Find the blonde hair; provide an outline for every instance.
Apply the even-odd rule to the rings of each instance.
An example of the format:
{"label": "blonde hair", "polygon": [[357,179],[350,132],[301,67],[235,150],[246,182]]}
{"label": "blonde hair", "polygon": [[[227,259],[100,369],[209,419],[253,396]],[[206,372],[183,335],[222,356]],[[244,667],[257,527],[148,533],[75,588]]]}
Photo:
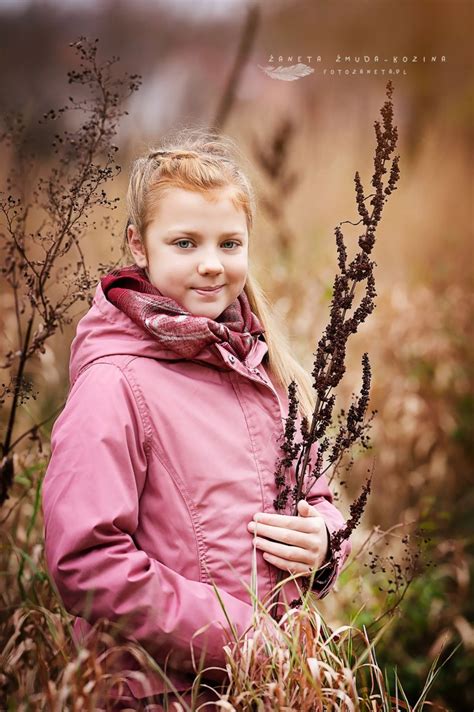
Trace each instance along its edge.
{"label": "blonde hair", "polygon": [[[234,205],[244,210],[249,236],[253,228],[256,209],[255,193],[250,182],[234,156],[239,152],[231,137],[200,129],[182,129],[158,148],[150,148],[147,155],[136,159],[132,165],[127,195],[128,218],[122,245],[122,253],[133,258],[128,246],[127,229],[130,224],[134,224],[144,245],[147,228],[159,205],[160,197],[172,186],[205,193],[211,200],[213,190],[230,186],[235,188],[232,198]],[[287,339],[265,294],[249,266],[246,282],[244,289],[252,310],[266,331],[264,335],[268,350],[263,359],[263,364],[269,369],[272,379],[286,390],[293,379],[297,383],[301,415],[306,415],[310,423],[315,402],[315,397],[310,376],[292,354]]]}

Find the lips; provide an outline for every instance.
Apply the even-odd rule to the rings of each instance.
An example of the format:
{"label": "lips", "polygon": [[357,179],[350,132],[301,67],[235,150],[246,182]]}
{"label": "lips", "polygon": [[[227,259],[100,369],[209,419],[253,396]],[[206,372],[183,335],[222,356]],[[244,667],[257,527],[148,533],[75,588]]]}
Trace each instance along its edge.
{"label": "lips", "polygon": [[212,288],[208,287],[209,288],[193,288],[193,290],[202,295],[212,295],[216,294],[220,292],[224,285],[220,285]]}

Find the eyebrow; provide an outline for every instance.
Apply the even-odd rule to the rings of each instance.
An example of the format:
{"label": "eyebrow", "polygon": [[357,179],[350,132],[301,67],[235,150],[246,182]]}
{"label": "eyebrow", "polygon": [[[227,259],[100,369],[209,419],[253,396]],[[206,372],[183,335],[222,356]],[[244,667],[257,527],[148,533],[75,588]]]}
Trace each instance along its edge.
{"label": "eyebrow", "polygon": [[[177,233],[193,237],[200,238],[202,237],[202,234],[197,231],[192,230],[178,229],[171,229],[165,234],[168,236],[173,235],[171,234]],[[245,237],[246,233],[236,230],[238,231],[232,231],[221,233],[220,238],[225,237],[238,236]]]}

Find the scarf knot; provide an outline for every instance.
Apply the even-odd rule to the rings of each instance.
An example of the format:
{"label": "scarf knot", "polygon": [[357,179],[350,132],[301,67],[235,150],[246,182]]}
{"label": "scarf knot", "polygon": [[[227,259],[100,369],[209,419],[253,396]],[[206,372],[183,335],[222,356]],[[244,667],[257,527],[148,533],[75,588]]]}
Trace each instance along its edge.
{"label": "scarf knot", "polygon": [[176,354],[177,358],[193,359],[204,349],[213,344],[219,343],[241,361],[245,360],[255,342],[265,331],[257,316],[252,312],[248,298],[244,290],[239,295],[216,319],[192,314],[173,299],[165,296],[151,283],[144,269],[135,265],[114,269],[100,280],[105,297],[115,306],[130,317],[140,327],[156,339],[160,346]]}

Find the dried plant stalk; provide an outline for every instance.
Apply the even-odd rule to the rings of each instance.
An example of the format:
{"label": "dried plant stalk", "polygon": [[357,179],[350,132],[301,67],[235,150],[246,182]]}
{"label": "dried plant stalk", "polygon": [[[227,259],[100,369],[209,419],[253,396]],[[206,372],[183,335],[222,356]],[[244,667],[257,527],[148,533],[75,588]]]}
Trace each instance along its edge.
{"label": "dried plant stalk", "polygon": [[[122,103],[141,85],[139,74],[115,78],[110,69],[119,59],[115,57],[100,64],[97,56],[98,42],[82,37],[71,44],[79,58],[79,69],[68,72],[69,84],[85,88],[86,98],[77,100],[70,96],[67,106],[47,112],[39,122],[45,124],[70,117],[71,112],[80,112],[85,118],[77,129],[55,133],[51,148],[54,158],[48,175],[35,177],[36,157],[28,148],[25,125],[21,116],[6,116],[0,142],[15,151],[15,159],[4,190],[0,192],[0,273],[13,292],[18,346],[3,354],[1,368],[9,372],[9,382],[3,383],[0,404],[9,403],[5,433],[1,440],[0,505],[8,499],[13,477],[13,449],[27,434],[38,438],[37,428],[31,429],[13,441],[13,433],[19,406],[32,395],[32,384],[26,373],[28,364],[40,353],[45,353],[45,342],[72,320],[69,315],[74,304],[80,300],[92,301],[90,291],[100,276],[115,265],[99,265],[98,274],[92,274],[85,262],[81,244],[87,233],[91,214],[98,206],[114,210],[120,198],[109,198],[104,188],[121,171],[115,157],[118,148],[112,143],[120,119],[126,112]],[[49,291],[53,284],[62,284],[64,288],[58,297],[53,299]],[[64,261],[73,248],[77,253],[75,265]],[[29,189],[30,176],[34,177],[33,190]]]}
{"label": "dried plant stalk", "polygon": [[[292,381],[288,389],[289,410],[281,449],[284,454],[276,463],[275,480],[279,492],[273,504],[277,511],[285,508],[291,494],[294,506],[293,516],[298,516],[297,502],[307,497],[318,478],[332,466],[336,470],[344,455],[358,442],[365,448],[369,447],[367,433],[375,413],[366,421],[365,417],[369,402],[371,371],[368,353],[364,353],[362,359],[362,385],[359,395],[346,412],[342,409],[337,419],[339,424],[336,435],[331,437],[326,434],[332,423],[336,396],[335,391],[345,372],[345,358],[350,334],[355,333],[373,310],[376,296],[374,270],[375,262],[369,258],[375,242],[376,231],[386,199],[395,190],[399,175],[399,155],[392,158],[389,178],[385,186],[383,177],[387,170],[386,165],[395,149],[399,132],[393,122],[392,81],[387,82],[387,100],[382,107],[383,129],[378,121],[375,122],[376,144],[372,182],[375,192],[366,196],[359,173],[355,173],[356,202],[360,220],[355,225],[362,223],[365,229],[358,239],[359,251],[349,264],[341,224],[335,228],[339,270],[334,280],[329,322],[318,343],[312,372],[313,384],[316,394],[316,403],[311,422],[304,416],[301,422],[301,442],[295,442],[298,403],[296,382]],[[344,528],[333,534],[330,543],[330,550],[334,562],[343,540],[348,538],[359,522],[370,491],[371,478],[368,479],[360,495],[351,507],[351,515]],[[359,283],[364,283],[365,293],[352,314],[346,315],[353,305],[356,288]],[[311,470],[311,447],[318,441],[318,450],[315,464]],[[288,471],[295,461],[295,486],[288,482]],[[277,585],[281,582],[284,571],[278,570]],[[370,197],[371,213],[365,203]],[[328,461],[324,467],[324,454]],[[309,587],[307,577],[304,586]]]}

